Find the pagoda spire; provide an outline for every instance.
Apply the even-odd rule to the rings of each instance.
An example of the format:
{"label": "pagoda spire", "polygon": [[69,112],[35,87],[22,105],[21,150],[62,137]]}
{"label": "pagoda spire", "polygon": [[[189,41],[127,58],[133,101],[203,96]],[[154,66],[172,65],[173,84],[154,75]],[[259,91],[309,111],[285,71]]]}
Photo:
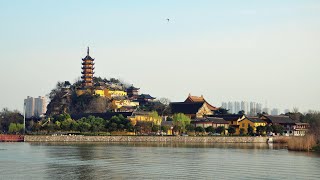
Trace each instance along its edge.
{"label": "pagoda spire", "polygon": [[89,45],[87,48],[87,56],[89,56]]}

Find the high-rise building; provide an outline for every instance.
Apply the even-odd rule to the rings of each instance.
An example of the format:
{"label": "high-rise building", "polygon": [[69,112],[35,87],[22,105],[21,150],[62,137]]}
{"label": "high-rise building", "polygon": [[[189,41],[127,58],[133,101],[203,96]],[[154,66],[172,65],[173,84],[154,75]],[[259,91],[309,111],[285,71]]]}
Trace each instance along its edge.
{"label": "high-rise building", "polygon": [[232,101],[234,102],[229,101],[228,103],[226,102],[222,102],[222,107],[228,109],[229,109],[229,113],[236,114],[240,112],[238,111],[244,111],[245,113],[245,114],[253,116],[257,115],[257,113],[261,113],[264,112],[269,113],[270,111],[270,109],[268,108],[262,108],[264,104],[255,102],[237,101]]}
{"label": "high-rise building", "polygon": [[40,97],[36,98],[35,98],[28,96],[27,99],[24,100],[25,112],[26,119],[27,118],[36,117],[40,117],[44,114],[46,113],[46,102],[45,97],[38,96]]}
{"label": "high-rise building", "polygon": [[222,102],[222,103],[221,107],[225,109],[228,109],[228,104],[226,102]]}
{"label": "high-rise building", "polygon": [[266,107],[262,109],[262,112],[269,114],[269,108]]}
{"label": "high-rise building", "polygon": [[228,102],[228,107],[229,113],[234,113],[234,106],[232,102]]}
{"label": "high-rise building", "polygon": [[25,110],[25,114],[26,118],[29,118],[34,116],[34,106],[35,102],[33,97],[27,96],[27,99],[24,100],[24,104],[25,108],[24,106]]}
{"label": "high-rise building", "polygon": [[43,97],[39,96],[38,98],[34,98],[35,101],[34,106],[34,116],[36,117],[40,117],[44,114],[46,113],[46,102],[45,97]]}
{"label": "high-rise building", "polygon": [[236,114],[240,111],[242,110],[241,107],[241,106],[240,102],[236,101],[234,103],[235,110],[234,108],[235,113],[234,111],[235,115]]}
{"label": "high-rise building", "polygon": [[279,109],[275,108],[274,107],[271,111],[271,115],[279,115]]}
{"label": "high-rise building", "polygon": [[257,113],[256,107],[256,103],[254,102],[250,102],[250,113],[248,114],[252,115],[256,115]]}
{"label": "high-rise building", "polygon": [[247,107],[247,103],[243,101],[241,101],[241,105],[240,109],[244,111],[246,112],[244,113],[248,113]]}
{"label": "high-rise building", "polygon": [[262,104],[260,103],[256,103],[256,113],[262,113]]}

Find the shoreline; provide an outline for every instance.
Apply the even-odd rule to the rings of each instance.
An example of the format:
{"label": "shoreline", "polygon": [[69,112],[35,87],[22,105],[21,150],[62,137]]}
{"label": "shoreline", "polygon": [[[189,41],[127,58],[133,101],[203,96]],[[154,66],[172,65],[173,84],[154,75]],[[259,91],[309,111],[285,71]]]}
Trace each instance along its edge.
{"label": "shoreline", "polygon": [[[38,135],[24,135],[24,142],[169,142],[200,143],[267,143],[270,137],[258,137],[234,136],[236,137],[229,136],[225,137],[225,136],[220,137],[212,136],[207,136],[203,137],[197,136],[93,136],[71,135],[60,136]],[[275,144],[277,139],[284,138],[282,137],[272,137]]]}

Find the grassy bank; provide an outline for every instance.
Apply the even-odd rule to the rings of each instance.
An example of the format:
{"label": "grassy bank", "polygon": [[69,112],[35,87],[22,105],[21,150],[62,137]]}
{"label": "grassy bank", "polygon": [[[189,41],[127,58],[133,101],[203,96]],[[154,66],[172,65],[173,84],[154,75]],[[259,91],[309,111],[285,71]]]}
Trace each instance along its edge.
{"label": "grassy bank", "polygon": [[316,137],[313,135],[305,135],[307,136],[299,137],[292,137],[292,138],[288,140],[288,150],[299,151],[309,151],[313,150],[314,147],[316,147]]}

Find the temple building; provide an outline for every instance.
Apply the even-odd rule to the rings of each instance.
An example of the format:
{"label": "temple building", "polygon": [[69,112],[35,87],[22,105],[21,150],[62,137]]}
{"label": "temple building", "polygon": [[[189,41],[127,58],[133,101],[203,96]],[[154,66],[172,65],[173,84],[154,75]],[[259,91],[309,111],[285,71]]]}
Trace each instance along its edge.
{"label": "temple building", "polygon": [[89,46],[87,50],[87,55],[86,57],[82,59],[82,77],[81,75],[82,83],[82,88],[89,88],[93,87],[93,83],[94,67],[94,59],[90,57],[89,52]]}
{"label": "temple building", "polygon": [[216,110],[220,109],[214,106],[213,106],[206,101],[202,95],[200,97],[198,96],[191,96],[191,94],[189,94],[187,98],[184,102],[174,102],[170,103],[171,110],[173,114],[178,113],[182,113],[186,115],[192,119],[201,118],[203,118],[207,116],[213,115],[215,110]]}
{"label": "temple building", "polygon": [[203,102],[171,102],[170,105],[172,114],[178,113],[182,113],[189,117],[190,119],[203,118],[210,115],[213,115],[213,113],[209,108],[207,104]]}
{"label": "temple building", "polygon": [[203,96],[202,94],[199,98],[199,96],[191,96],[190,92],[187,98],[184,102],[189,103],[202,102],[206,104],[208,108],[212,111],[218,110],[220,108],[218,108],[214,106],[213,106],[206,101]]}
{"label": "temple building", "polygon": [[126,91],[129,98],[137,98],[139,95],[139,89],[141,88],[137,88],[132,85],[131,87],[130,85],[129,89],[128,87]]}

